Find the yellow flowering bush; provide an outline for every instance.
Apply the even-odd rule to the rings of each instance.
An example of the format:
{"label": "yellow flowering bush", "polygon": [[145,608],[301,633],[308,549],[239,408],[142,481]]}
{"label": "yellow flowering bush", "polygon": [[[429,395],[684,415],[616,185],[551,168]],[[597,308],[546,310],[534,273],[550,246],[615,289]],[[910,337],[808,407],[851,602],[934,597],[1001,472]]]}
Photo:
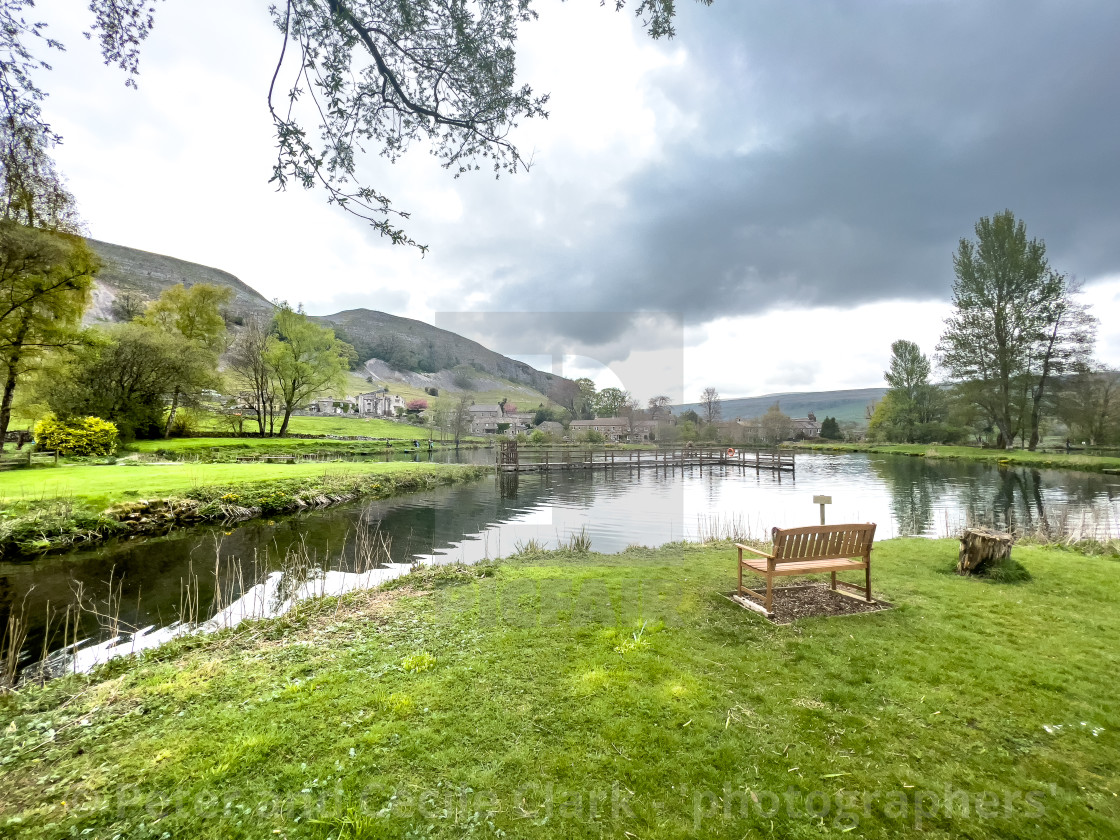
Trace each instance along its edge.
{"label": "yellow flowering bush", "polygon": [[48,450],[55,450],[67,455],[110,455],[115,451],[118,441],[118,429],[113,423],[94,416],[90,416],[63,421],[49,413],[36,424],[34,431],[37,448]]}

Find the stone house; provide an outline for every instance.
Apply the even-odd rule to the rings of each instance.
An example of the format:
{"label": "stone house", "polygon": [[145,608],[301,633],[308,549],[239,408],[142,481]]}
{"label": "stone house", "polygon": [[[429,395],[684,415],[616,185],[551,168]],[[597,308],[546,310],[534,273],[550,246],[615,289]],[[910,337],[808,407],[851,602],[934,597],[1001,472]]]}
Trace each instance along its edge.
{"label": "stone house", "polygon": [[357,398],[359,413],[365,416],[386,417],[396,417],[398,407],[403,411],[406,406],[405,400],[400,396],[391,394],[384,390],[359,394]]}
{"label": "stone house", "polygon": [[349,398],[325,397],[314,401],[308,406],[307,411],[311,413],[320,414],[349,414],[358,412],[358,402]]}
{"label": "stone house", "polygon": [[497,404],[474,404],[469,407],[470,425],[470,433],[474,435],[493,434],[497,433],[499,423],[509,422],[504,419],[502,407]]}
{"label": "stone house", "polygon": [[647,420],[636,420],[632,421],[624,417],[612,417],[610,418],[598,418],[591,420],[575,420],[570,423],[569,430],[573,435],[593,430],[603,435],[606,440],[613,442],[648,442],[656,436],[657,421]]}

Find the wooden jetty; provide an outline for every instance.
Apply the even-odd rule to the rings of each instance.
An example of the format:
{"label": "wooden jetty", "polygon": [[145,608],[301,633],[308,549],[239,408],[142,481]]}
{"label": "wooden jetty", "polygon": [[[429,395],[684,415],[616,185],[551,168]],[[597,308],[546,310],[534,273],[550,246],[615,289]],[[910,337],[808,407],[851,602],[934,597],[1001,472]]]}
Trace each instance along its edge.
{"label": "wooden jetty", "polygon": [[691,468],[737,467],[759,471],[787,472],[794,473],[796,468],[794,453],[777,450],[686,446],[628,449],[575,447],[542,449],[531,447],[519,447],[516,441],[503,441],[497,452],[497,468],[499,472],[525,473],[532,472],[553,472],[569,470],[669,470]]}

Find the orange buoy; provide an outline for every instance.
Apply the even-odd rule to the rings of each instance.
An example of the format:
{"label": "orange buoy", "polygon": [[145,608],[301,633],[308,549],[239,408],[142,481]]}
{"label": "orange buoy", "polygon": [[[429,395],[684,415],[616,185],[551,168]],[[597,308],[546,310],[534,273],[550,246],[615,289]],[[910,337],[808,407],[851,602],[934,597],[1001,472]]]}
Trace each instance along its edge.
{"label": "orange buoy", "polygon": [[727,453],[727,457],[732,457],[736,454],[736,450],[733,448],[728,448]]}

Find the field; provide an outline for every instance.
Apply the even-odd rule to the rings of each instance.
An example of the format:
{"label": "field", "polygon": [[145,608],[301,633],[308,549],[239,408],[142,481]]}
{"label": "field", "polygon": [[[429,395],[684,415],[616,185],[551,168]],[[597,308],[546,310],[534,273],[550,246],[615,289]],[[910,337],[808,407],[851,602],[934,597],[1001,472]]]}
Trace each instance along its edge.
{"label": "field", "polygon": [[1006,464],[1015,466],[1096,471],[1120,470],[1120,457],[1016,450],[983,449],[975,447],[934,445],[928,444],[894,444],[800,443],[782,445],[789,448],[843,452],[867,452],[879,454],[894,454],[937,459],[960,459]]}
{"label": "field", "polygon": [[1015,548],[1034,581],[1001,586],[947,573],[956,553],[953,541],[894,540],[879,544],[874,563],[875,590],[898,607],[887,612],[774,626],[719,595],[734,586],[733,550],[727,545],[633,548],[618,556],[536,552],[492,566],[426,570],[395,590],[311,603],[281,619],[160,650],[137,664],[117,663],[93,678],[73,677],[0,698],[1,823],[14,836],[441,838],[478,837],[557,838],[827,837],[1110,838],[1120,835],[1120,704],[1114,682],[1120,667],[1120,607],[1117,556],[1087,556],[1055,548]]}
{"label": "field", "polygon": [[0,500],[31,502],[39,500],[64,498],[105,506],[119,502],[141,498],[159,498],[178,495],[197,487],[254,485],[266,482],[334,476],[405,473],[422,467],[431,470],[439,466],[403,462],[346,462],[279,464],[261,463],[239,464],[217,463],[131,464],[125,463],[108,466],[69,465],[52,468],[0,472]]}
{"label": "field", "polygon": [[[421,437],[427,439],[429,429],[389,420],[373,418],[365,419],[355,416],[327,415],[322,417],[302,416],[294,416],[290,419],[289,431],[294,434],[357,436],[400,439]],[[211,415],[204,418],[199,431],[229,432],[229,427],[221,417]],[[246,422],[245,431],[249,433],[255,432],[257,428],[256,424]]]}

